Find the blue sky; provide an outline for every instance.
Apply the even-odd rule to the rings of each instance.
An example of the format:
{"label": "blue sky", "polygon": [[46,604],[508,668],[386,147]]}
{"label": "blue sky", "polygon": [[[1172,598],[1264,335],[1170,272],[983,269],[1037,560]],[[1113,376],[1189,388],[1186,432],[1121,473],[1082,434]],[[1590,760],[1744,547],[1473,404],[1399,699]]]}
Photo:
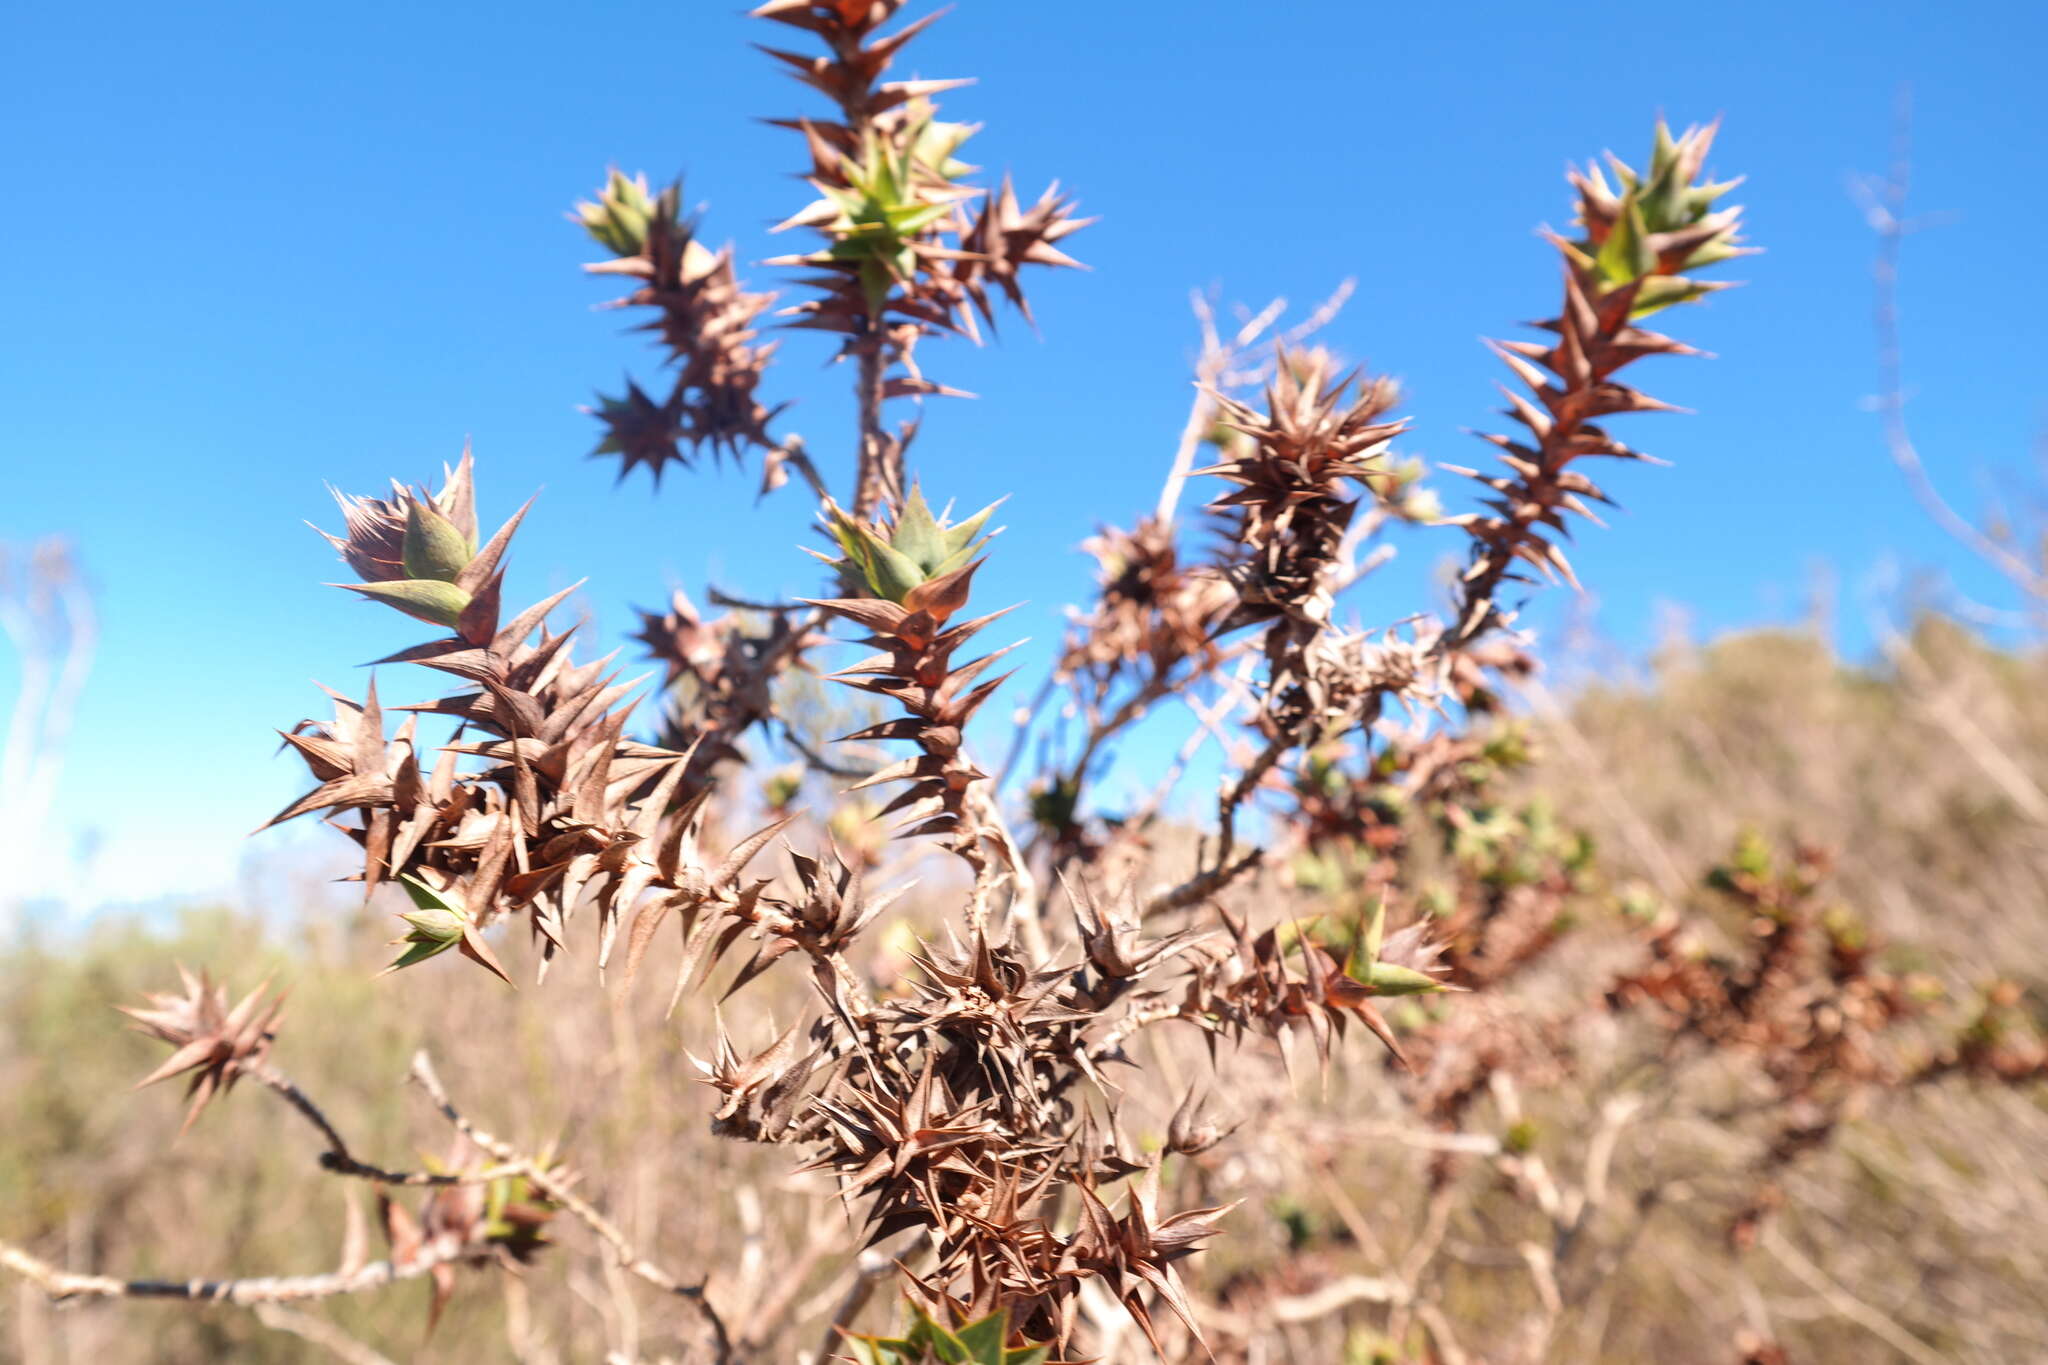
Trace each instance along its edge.
{"label": "blue sky", "polygon": [[[303,520],[334,524],[322,481],[359,491],[432,474],[473,438],[488,518],[543,493],[516,550],[513,591],[526,599],[587,575],[585,606],[608,641],[677,583],[765,594],[814,591],[798,497],[751,511],[752,478],[728,473],[614,488],[577,406],[651,360],[576,267],[590,254],[561,214],[613,164],[674,175],[749,262],[787,248],[763,229],[803,203],[794,138],[756,120],[818,106],[745,43],[788,37],[719,4],[44,5],[17,10],[0,56],[0,177],[9,203],[0,243],[0,540],[72,536],[101,593],[105,635],[52,825],[59,846],[93,829],[102,849],[84,897],[147,901],[227,887],[250,855],[288,866],[315,830],[243,840],[301,781],[266,737],[322,706],[310,678],[359,689],[358,663],[411,641],[405,621],[317,585],[340,568]],[[1191,286],[1306,306],[1348,275],[1359,290],[1328,341],[1409,384],[1410,452],[1457,463],[1485,454],[1462,430],[1491,421],[1493,368],[1477,341],[1553,307],[1555,266],[1532,229],[1568,217],[1562,167],[1607,147],[1639,157],[1653,116],[1727,119],[1713,166],[1741,174],[1758,257],[1738,264],[1750,285],[1671,319],[1682,335],[1723,358],[1646,366],[1645,386],[1699,415],[1635,419],[1625,437],[1677,466],[1619,470],[1609,485],[1627,510],[1575,552],[1607,633],[1640,648],[1667,604],[1682,604],[1703,632],[1796,616],[1820,565],[1852,593],[1886,563],[1949,568],[1966,588],[1996,592],[1920,519],[1882,455],[1871,416],[1870,241],[1844,180],[1885,163],[1895,87],[1915,87],[1918,206],[1953,216],[1910,244],[1905,297],[1916,420],[1931,466],[1973,505],[2025,465],[2043,423],[2040,143],[2048,132],[2048,8],[2026,3],[1552,7],[969,1],[913,46],[908,74],[980,77],[946,111],[987,125],[971,158],[1033,189],[1056,175],[1104,220],[1072,244],[1094,270],[1038,279],[1039,336],[1013,325],[992,348],[929,347],[927,372],[983,397],[929,409],[917,464],[929,490],[972,506],[1008,492],[1007,534],[981,588],[989,601],[1029,599],[1018,630],[1049,646],[1089,567],[1072,549],[1101,519],[1126,519],[1151,503],[1187,403]],[[820,340],[797,336],[769,381],[834,477],[845,478],[846,378]],[[1403,615],[1452,543],[1443,533],[1402,542],[1403,566],[1363,594],[1369,616]],[[17,683],[0,659],[0,706]]]}

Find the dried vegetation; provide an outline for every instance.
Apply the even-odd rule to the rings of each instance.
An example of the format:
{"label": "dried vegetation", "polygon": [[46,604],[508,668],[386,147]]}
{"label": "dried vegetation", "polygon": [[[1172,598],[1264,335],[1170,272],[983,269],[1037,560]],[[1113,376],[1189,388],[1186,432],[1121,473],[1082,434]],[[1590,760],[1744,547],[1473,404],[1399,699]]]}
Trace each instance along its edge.
{"label": "dried vegetation", "polygon": [[[337,1268],[313,1274],[131,1280],[57,1267],[102,1256],[44,1233],[102,1216],[45,1210],[0,1249],[3,1262],[56,1300],[151,1297],[250,1307],[266,1327],[359,1361],[409,1339],[381,1313],[294,1307],[424,1278],[435,1350],[573,1359],[705,1361],[1301,1361],[1776,1360],[1827,1349],[1836,1323],[1908,1359],[1984,1358],[2025,1339],[2009,1297],[1981,1289],[1974,1320],[1871,1300],[1798,1245],[1857,1206],[1812,1185],[1886,1179],[1912,1126],[1867,1119],[1970,1089],[2040,1129],[2029,1087],[2048,1067],[2023,994],[1956,951],[1908,968],[1830,894],[1826,854],[1746,835],[1698,882],[1697,812],[1660,812],[1616,737],[1510,710],[1535,671],[1515,613],[1542,580],[1576,581],[1562,545],[1605,498],[1586,462],[1643,460],[1606,423],[1667,407],[1620,378],[1640,361],[1692,353],[1659,326],[1720,285],[1699,275],[1742,253],[1739,212],[1704,172],[1714,130],[1656,131],[1648,162],[1574,171],[1575,230],[1555,235],[1562,301],[1533,338],[1496,345],[1516,384],[1476,510],[1447,517],[1391,445],[1404,432],[1398,385],[1351,369],[1268,313],[1205,343],[1185,438],[1152,513],[1089,542],[1101,571],[1041,690],[1080,722],[1041,744],[1024,802],[1006,806],[972,745],[1008,650],[978,646],[1004,612],[974,597],[994,509],[954,520],[910,473],[918,421],[891,414],[955,392],[926,373],[931,344],[990,332],[1087,224],[1056,185],[1028,204],[959,160],[974,128],[937,117],[953,81],[887,79],[930,16],[893,27],[900,0],[776,0],[756,12],[793,45],[766,49],[828,106],[790,119],[816,199],[789,217],[792,304],[749,290],[668,188],[616,172],[575,214],[662,353],[663,383],[599,401],[599,456],[659,481],[704,459],[760,462],[762,492],[814,502],[828,579],[815,598],[702,613],[682,594],[639,633],[665,675],[650,739],[636,738],[636,684],[549,623],[572,589],[512,610],[506,578],[523,507],[486,538],[469,454],[427,487],[340,499],[348,588],[438,632],[396,644],[363,694],[282,732],[313,784],[271,823],[318,816],[355,842],[366,904],[399,903],[395,1032],[227,992],[202,976],[130,1013],[172,1052],[145,1079],[189,1075],[188,1126],[241,1078],[273,1093],[311,1133],[352,1217]],[[390,1118],[353,1094],[326,1109],[279,1069],[302,1035],[362,1031],[365,1058],[408,1037],[465,1059],[452,1089],[423,1050],[409,1073],[455,1147],[414,1170],[380,1166]],[[810,451],[768,396],[776,325],[830,334],[858,399],[843,462]],[[1467,546],[1448,604],[1362,629],[1346,606],[1392,528]],[[1188,742],[1145,805],[1114,811],[1095,795],[1107,745],[1169,706],[1192,715]],[[836,747],[808,742],[805,678],[858,689],[881,710]],[[1199,821],[1170,800],[1183,771],[1213,743],[1225,775]],[[1831,1311],[1817,1328],[1754,1269],[1761,1246]],[[440,674],[455,690],[397,707],[378,695],[400,665]],[[55,1320],[23,1300],[23,1351],[51,1355]],[[364,1065],[329,1054],[321,1080],[361,1091]],[[1593,825],[1618,826],[1628,851],[1612,865],[1594,855]],[[787,745],[804,767],[760,780],[769,744]],[[1676,679],[1615,711],[1678,707]],[[149,1143],[134,1171],[192,1160]],[[462,1303],[500,1290],[503,1320]],[[1537,765],[1549,744],[1587,761]],[[181,1248],[218,1265],[233,1246]],[[1663,720],[1654,742],[1696,742]]]}

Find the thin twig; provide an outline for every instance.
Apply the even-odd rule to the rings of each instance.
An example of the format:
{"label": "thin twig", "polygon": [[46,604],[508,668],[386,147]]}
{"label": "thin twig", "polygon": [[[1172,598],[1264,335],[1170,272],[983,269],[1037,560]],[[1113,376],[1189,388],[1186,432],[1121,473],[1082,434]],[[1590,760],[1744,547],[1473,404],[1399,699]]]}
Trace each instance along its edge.
{"label": "thin twig", "polygon": [[1940,528],[2035,599],[2048,599],[2048,572],[2031,563],[1953,508],[1928,473],[1911,435],[1905,416],[1906,394],[1898,300],[1899,267],[1904,239],[1914,226],[1905,215],[1911,172],[1910,93],[1900,90],[1892,163],[1879,194],[1859,184],[1868,222],[1878,236],[1879,249],[1875,264],[1875,323],[1879,352],[1879,391],[1877,402],[1888,450],[1922,509]]}
{"label": "thin twig", "polygon": [[537,1192],[578,1219],[610,1247],[620,1267],[661,1289],[694,1303],[714,1338],[716,1362],[725,1365],[732,1360],[732,1343],[723,1319],[706,1297],[704,1283],[688,1284],[640,1255],[616,1224],[573,1190],[558,1174],[518,1152],[516,1148],[474,1125],[454,1107],[427,1054],[423,1049],[413,1057],[410,1078],[424,1090],[445,1118],[467,1140],[500,1161],[517,1167]]}
{"label": "thin twig", "polygon": [[1335,1280],[1311,1292],[1274,1300],[1268,1310],[1273,1321],[1281,1323],[1303,1323],[1327,1317],[1357,1302],[1397,1304],[1409,1302],[1410,1292],[1407,1286],[1388,1278],[1348,1275]]}
{"label": "thin twig", "polygon": [[1266,856],[1265,848],[1254,848],[1232,862],[1209,870],[1152,896],[1144,905],[1141,915],[1145,918],[1195,904],[1223,890],[1260,865]]}
{"label": "thin twig", "polygon": [[1773,1226],[1766,1226],[1761,1244],[1843,1319],[1863,1328],[1918,1365],[1934,1365],[1943,1358],[1885,1313],[1853,1295],[1795,1247]]}
{"label": "thin twig", "polygon": [[1180,493],[1193,466],[1194,456],[1211,424],[1215,407],[1212,393],[1229,361],[1230,351],[1222,346],[1215,328],[1213,309],[1198,289],[1190,294],[1191,305],[1202,331],[1202,348],[1196,363],[1195,390],[1170,468],[1155,509],[1155,515],[1161,523],[1171,522],[1176,513]]}
{"label": "thin twig", "polygon": [[429,1244],[402,1265],[383,1259],[354,1269],[314,1275],[217,1280],[129,1280],[62,1270],[8,1242],[0,1241],[0,1265],[34,1282],[53,1299],[61,1301],[74,1298],[157,1298],[244,1306],[315,1299],[363,1292],[428,1273],[437,1267],[486,1253],[487,1242]]}
{"label": "thin twig", "polygon": [[262,1303],[254,1308],[255,1315],[265,1326],[294,1335],[323,1348],[347,1365],[397,1365],[392,1360],[324,1319],[274,1303]]}
{"label": "thin twig", "polygon": [[328,1155],[346,1162],[351,1160],[347,1143],[318,1105],[284,1074],[265,1064],[258,1063],[245,1068],[246,1073],[282,1098],[320,1133],[328,1148]]}
{"label": "thin twig", "polygon": [[389,1170],[355,1158],[341,1134],[317,1104],[287,1076],[264,1063],[248,1067],[246,1073],[278,1095],[320,1133],[328,1147],[320,1156],[320,1167],[332,1173],[396,1187],[429,1187],[483,1184],[524,1171],[523,1164],[502,1164],[467,1173],[445,1173]]}
{"label": "thin twig", "polygon": [[818,1263],[828,1255],[841,1250],[848,1236],[844,1222],[826,1218],[817,1223],[802,1250],[793,1261],[779,1266],[774,1289],[751,1306],[744,1316],[747,1325],[742,1328],[740,1346],[742,1352],[752,1352],[776,1340],[782,1329],[791,1325],[791,1308]]}
{"label": "thin twig", "polygon": [[1218,867],[1222,866],[1235,848],[1236,820],[1240,807],[1293,746],[1292,737],[1283,731],[1272,738],[1261,752],[1247,765],[1233,784],[1225,790],[1219,799],[1219,822]]}
{"label": "thin twig", "polygon": [[1415,1309],[1415,1314],[1429,1333],[1443,1365],[1467,1365],[1469,1358],[1459,1345],[1447,1316],[1434,1303],[1421,1303]]}
{"label": "thin twig", "polygon": [[[1266,366],[1240,373],[1237,367],[1245,351],[1254,345],[1286,308],[1286,298],[1276,298],[1244,324],[1228,343],[1223,342],[1215,327],[1214,310],[1200,290],[1190,294],[1191,306],[1202,332],[1202,346],[1195,365],[1195,392],[1154,512],[1161,523],[1171,522],[1177,513],[1178,502],[1202,442],[1214,424],[1216,391],[1260,379]],[[1355,281],[1346,279],[1307,319],[1284,332],[1278,341],[1282,347],[1295,347],[1334,320],[1355,288]]]}
{"label": "thin twig", "polygon": [[799,736],[791,725],[783,721],[781,727],[783,740],[803,759],[806,767],[822,775],[841,780],[862,780],[872,775],[873,768],[853,768],[833,763]]}
{"label": "thin twig", "polygon": [[[1229,740],[1220,723],[1239,700],[1233,696],[1220,696],[1212,706],[1205,707],[1191,688],[1182,688],[1177,695],[1196,716],[1197,726],[1184,741],[1165,772],[1142,803],[1135,809],[1125,824],[1128,829],[1142,829],[1155,818],[1183,777],[1190,763],[1211,738],[1216,739],[1221,747],[1228,748]],[[1246,654],[1241,666],[1249,666],[1252,657]]]}
{"label": "thin twig", "polygon": [[1191,1014],[1179,1000],[1162,1000],[1134,1008],[1116,1023],[1090,1050],[1091,1061],[1099,1064],[1118,1054],[1124,1042],[1142,1030],[1155,1024],[1178,1019],[1200,1020],[1199,1014]]}
{"label": "thin twig", "polygon": [[1030,736],[1033,722],[1057,686],[1059,675],[1055,670],[1044,678],[1037,693],[1022,711],[1023,719],[1015,725],[1011,741],[1003,763],[993,779],[993,789],[999,793],[1016,767],[1022,752]]}
{"label": "thin twig", "polygon": [[2044,793],[2018,763],[1973,720],[1966,708],[1948,705],[1935,694],[1939,682],[1909,641],[1881,621],[1875,622],[1878,644],[1931,720],[1947,734],[1953,743],[2035,823],[2048,825],[2048,793]]}
{"label": "thin twig", "polygon": [[848,1330],[873,1295],[877,1283],[893,1268],[894,1260],[870,1248],[860,1254],[856,1262],[854,1278],[839,1302],[821,1339],[818,1354],[819,1362],[827,1361],[840,1353]]}

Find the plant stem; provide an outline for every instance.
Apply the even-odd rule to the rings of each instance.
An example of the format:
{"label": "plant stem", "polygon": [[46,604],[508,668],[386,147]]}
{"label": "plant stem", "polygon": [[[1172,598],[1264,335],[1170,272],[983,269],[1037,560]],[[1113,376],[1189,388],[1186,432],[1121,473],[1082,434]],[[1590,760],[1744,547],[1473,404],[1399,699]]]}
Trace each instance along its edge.
{"label": "plant stem", "polygon": [[114,1277],[66,1272],[8,1243],[0,1241],[0,1266],[21,1274],[55,1300],[83,1297],[117,1298],[164,1298],[200,1302],[222,1302],[243,1306],[330,1297],[366,1291],[427,1273],[438,1266],[485,1253],[489,1244],[429,1245],[402,1266],[390,1260],[375,1261],[353,1270],[303,1276],[215,1280],[121,1280]]}
{"label": "plant stem", "polygon": [[869,331],[853,344],[858,366],[856,393],[859,410],[859,451],[853,512],[857,518],[873,518],[883,500],[898,501],[903,490],[902,448],[890,439],[884,429],[882,411],[886,364],[886,340],[871,318]]}

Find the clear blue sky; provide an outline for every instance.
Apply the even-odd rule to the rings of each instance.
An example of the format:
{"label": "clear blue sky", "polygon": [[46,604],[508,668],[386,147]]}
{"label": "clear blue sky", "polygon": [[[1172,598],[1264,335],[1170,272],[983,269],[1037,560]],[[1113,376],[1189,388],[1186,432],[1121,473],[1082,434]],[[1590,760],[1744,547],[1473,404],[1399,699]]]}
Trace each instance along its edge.
{"label": "clear blue sky", "polygon": [[[302,521],[334,522],[321,483],[368,492],[389,475],[423,478],[474,438],[488,517],[544,491],[517,549],[512,590],[524,599],[588,575],[587,607],[608,640],[677,582],[771,594],[813,590],[799,498],[749,514],[750,476],[672,477],[657,501],[584,459],[593,431],[576,406],[651,360],[576,268],[589,253],[561,214],[613,164],[675,174],[747,261],[785,249],[762,230],[803,202],[794,139],[755,120],[819,107],[745,43],[780,36],[720,3],[146,4],[17,7],[0,54],[0,182],[8,199],[0,244],[0,540],[72,535],[102,593],[105,633],[54,825],[67,840],[96,825],[104,841],[95,893],[145,900],[226,885],[250,849],[286,857],[294,836],[241,837],[298,789],[299,766],[271,756],[270,730],[322,709],[309,678],[359,689],[358,663],[411,640],[406,622],[317,585],[340,567]],[[1678,466],[1619,470],[1610,485],[1628,511],[1574,554],[1614,637],[1643,645],[1662,602],[1683,604],[1706,631],[1794,615],[1817,563],[1852,589],[1884,561],[1957,566],[1885,464],[1862,400],[1871,388],[1869,238],[1843,187],[1848,174],[1883,167],[1895,86],[1916,89],[1918,206],[1956,217],[1911,245],[1906,296],[1916,416],[1931,464],[1970,500],[2025,459],[2043,421],[2042,342],[2048,8],[2036,3],[1617,5],[1580,13],[1526,4],[967,2],[912,48],[915,74],[979,76],[946,110],[986,124],[972,158],[1032,189],[1058,175],[1103,221],[1073,243],[1094,271],[1039,278],[1040,337],[1013,325],[995,348],[930,347],[928,371],[983,398],[933,406],[916,454],[928,488],[971,505],[1011,492],[987,599],[1031,599],[1019,627],[1047,645],[1088,567],[1072,549],[1096,524],[1149,506],[1186,405],[1190,287],[1308,303],[1351,274],[1360,289],[1330,341],[1409,383],[1413,453],[1475,464],[1485,452],[1461,430],[1491,421],[1493,368],[1477,342],[1554,306],[1555,266],[1532,229],[1568,217],[1563,165],[1608,147],[1639,157],[1653,116],[1727,119],[1714,168],[1742,174],[1758,257],[1738,264],[1751,285],[1672,321],[1721,360],[1656,362],[1643,382],[1699,416],[1635,419],[1626,437]],[[790,423],[843,478],[844,372],[822,370],[824,344],[797,337],[770,383],[802,404]],[[1448,540],[1408,540],[1383,606],[1399,615]]]}

